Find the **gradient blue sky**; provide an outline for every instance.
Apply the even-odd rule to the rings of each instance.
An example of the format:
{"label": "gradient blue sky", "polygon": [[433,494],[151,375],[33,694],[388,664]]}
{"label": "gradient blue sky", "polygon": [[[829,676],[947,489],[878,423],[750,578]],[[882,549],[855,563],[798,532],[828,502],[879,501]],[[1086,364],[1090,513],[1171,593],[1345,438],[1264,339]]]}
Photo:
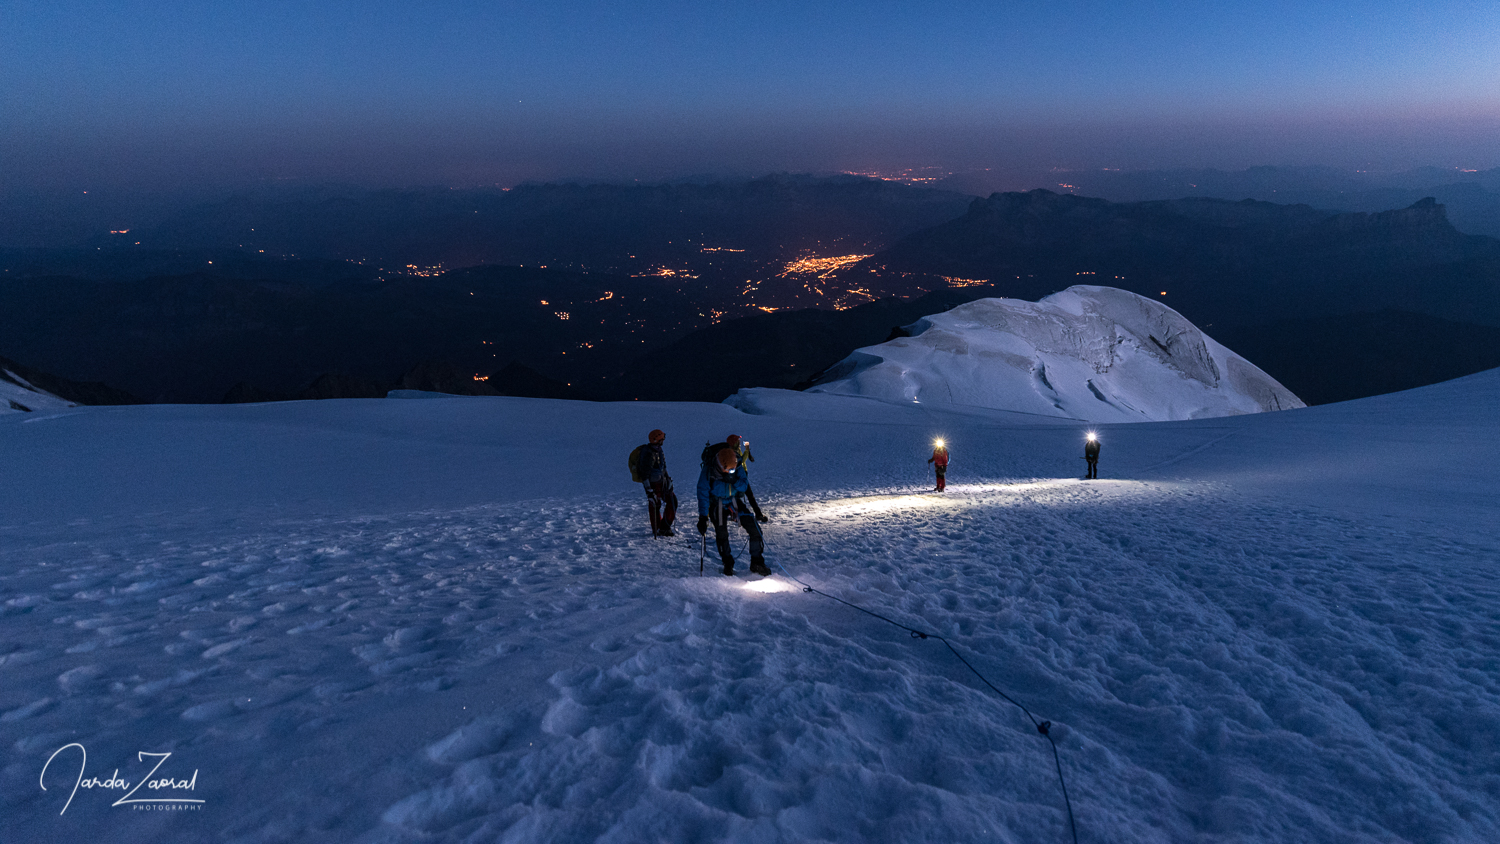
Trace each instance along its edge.
{"label": "gradient blue sky", "polygon": [[1500,165],[1500,2],[1041,2],[1021,3],[531,2],[40,2],[0,0],[0,189],[254,181],[258,179],[340,179],[375,184],[511,184],[528,178],[634,177],[934,166],[952,168],[1251,166],[1257,164],[1316,164],[1393,169],[1424,165],[1488,168]]}

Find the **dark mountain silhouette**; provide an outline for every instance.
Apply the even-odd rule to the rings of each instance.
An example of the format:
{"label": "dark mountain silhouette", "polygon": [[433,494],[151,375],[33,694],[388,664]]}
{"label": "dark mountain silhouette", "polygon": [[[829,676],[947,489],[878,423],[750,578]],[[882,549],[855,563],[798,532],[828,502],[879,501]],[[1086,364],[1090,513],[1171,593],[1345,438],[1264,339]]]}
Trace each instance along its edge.
{"label": "dark mountain silhouette", "polygon": [[0,334],[14,353],[70,378],[103,380],[155,401],[219,402],[231,386],[245,382],[251,395],[295,396],[324,373],[338,373],[387,386],[421,360],[446,361],[472,380],[516,359],[559,381],[602,383],[645,349],[657,347],[709,321],[700,307],[663,280],[512,267],[479,267],[431,278],[401,277],[379,283],[347,282],[313,285],[229,278],[204,273],[129,281],[99,282],[68,278],[21,279],[0,284]]}
{"label": "dark mountain silhouette", "polygon": [[242,381],[235,384],[224,396],[220,403],[229,404],[259,403],[290,400],[292,395],[262,389],[246,382]]}
{"label": "dark mountain silhouette", "polygon": [[829,304],[794,281],[776,278],[785,263],[803,255],[871,254],[902,236],[962,214],[970,196],[866,178],[779,175],[750,180],[646,185],[529,184],[506,190],[460,190],[438,189],[367,191],[349,188],[291,195],[240,196],[191,208],[134,237],[146,249],[243,249],[259,254],[356,261],[385,275],[485,265],[513,265],[633,275],[661,273],[677,280],[679,288],[721,310],[738,304],[746,278],[761,281],[757,304],[779,307]]}
{"label": "dark mountain silhouette", "polygon": [[1214,338],[1258,365],[1309,404],[1323,404],[1418,387],[1500,367],[1500,327],[1466,324],[1408,312],[1389,310],[1306,319],[1290,319],[1247,328],[1224,328],[1213,331]]}
{"label": "dark mountain silhouette", "polygon": [[193,207],[138,237],[146,247],[263,249],[274,254],[354,260],[394,268],[410,263],[456,267],[490,264],[580,266],[599,271],[630,270],[645,263],[694,254],[704,245],[776,252],[814,246],[820,241],[883,242],[961,214],[969,196],[864,178],[779,175],[750,180],[693,184],[624,185],[528,184],[508,190],[343,190],[327,195],[293,199],[241,195],[221,202]]}
{"label": "dark mountain silhouette", "polygon": [[1075,194],[1125,202],[1200,197],[1239,200],[1248,198],[1284,204],[1304,204],[1332,211],[1373,212],[1406,207],[1428,196],[1447,206],[1447,214],[1458,231],[1500,238],[1500,168],[1480,172],[1430,167],[1399,173],[1377,174],[1320,167],[1253,167],[1243,171],[1224,171],[1213,169],[1143,171],[1113,171],[1101,170],[1070,172],[1059,177]]}
{"label": "dark mountain silhouette", "polygon": [[1429,195],[1444,205],[1455,228],[1465,233],[1500,237],[1500,168],[1485,170],[1427,167],[1401,172],[1371,172],[1312,166],[1257,166],[1235,172],[1209,168],[1127,171],[1111,169],[1070,170],[1012,176],[997,185],[995,173],[985,172],[955,173],[931,186],[982,195],[1023,185],[1124,203],[1197,197],[1233,200],[1253,199],[1281,204],[1304,204],[1329,211],[1372,212],[1404,208]]}
{"label": "dark mountain silhouette", "polygon": [[312,286],[343,282],[379,280],[380,273],[373,268],[346,261],[316,259],[290,260],[237,249],[151,249],[113,244],[109,238],[99,247],[65,248],[0,249],[0,281],[46,277],[66,277],[95,281],[128,281],[154,277],[204,273],[226,278],[289,282]]}
{"label": "dark mountain silhouette", "polygon": [[127,405],[144,403],[140,399],[124,391],[99,382],[81,382],[63,378],[0,356],[0,379],[15,382],[10,373],[35,387],[70,402],[82,405]]}
{"label": "dark mountain silhouette", "polygon": [[317,378],[294,397],[299,400],[315,400],[339,398],[385,398],[388,388],[373,380],[340,373],[325,373]]}
{"label": "dark mountain silhouette", "polygon": [[[487,383],[498,395],[522,397],[566,399],[584,397],[581,389],[576,390],[570,385],[547,376],[517,361],[513,361],[506,366],[490,375]],[[607,384],[601,388],[601,393],[609,388]]]}
{"label": "dark mountain silhouette", "polygon": [[[964,217],[915,234],[839,275],[869,284],[868,276],[897,277],[909,285],[941,288],[914,301],[887,300],[840,313],[801,311],[756,316],[705,327],[640,360],[622,379],[631,397],[718,400],[740,386],[794,387],[857,347],[889,340],[889,328],[982,296],[1008,296],[1033,300],[1080,282],[1119,287],[1161,299],[1311,403],[1337,401],[1433,383],[1500,365],[1500,241],[1457,233],[1430,198],[1405,209],[1375,214],[1336,214],[1301,206],[1200,199],[1127,204],[1035,191],[976,200]],[[983,285],[941,289],[955,278],[988,281]]]}
{"label": "dark mountain silhouette", "polygon": [[454,395],[498,395],[484,377],[460,372],[456,366],[445,361],[423,361],[402,375],[394,387],[399,389],[446,393]]}
{"label": "dark mountain silhouette", "polygon": [[[740,319],[713,304],[787,274],[776,263],[726,282],[667,275],[636,276],[546,268],[481,266],[429,276],[381,272],[367,265],[242,253],[174,251],[97,253],[0,253],[0,304],[0,332],[10,352],[68,379],[104,381],[156,401],[236,401],[369,395],[403,384],[449,392],[605,399],[721,399],[741,386],[798,386],[857,347],[885,341],[894,327],[987,294],[1034,299],[1078,283],[1114,286],[1157,297],[1312,402],[1383,392],[1484,368],[1491,328],[1500,326],[1500,241],[1458,233],[1431,199],[1392,212],[1343,214],[1264,202],[1199,199],[1122,203],[1035,191],[973,200],[961,216],[895,239],[889,248],[851,266],[816,269],[788,284],[877,302],[843,310],[782,310]],[[725,189],[715,220],[742,243],[770,243],[788,230],[766,210],[780,208],[793,221],[825,212],[841,190],[844,202],[882,201],[888,188],[866,180],[814,182],[800,218],[790,212],[805,182],[782,178],[754,187],[769,196],[754,213],[729,207],[750,188]],[[684,196],[712,208],[715,186],[625,187],[613,211],[656,197],[655,226],[676,214],[688,225]],[[574,187],[544,186],[528,202],[550,197],[566,209],[556,220],[575,220]],[[133,278],[131,272],[198,265],[201,271]],[[35,275],[56,261],[88,277]],[[1362,353],[1381,361],[1352,374]],[[564,225],[557,241],[584,242]],[[847,212],[867,224],[872,212]]]}
{"label": "dark mountain silhouette", "polygon": [[1500,240],[1458,233],[1446,220],[1443,207],[1428,198],[1408,208],[1374,214],[1340,214],[1261,202],[1194,199],[1122,204],[1040,190],[996,195],[974,202],[963,217],[904,238],[889,249],[844,271],[849,277],[926,275],[936,287],[942,276],[989,280],[1011,295],[1031,300],[1079,282],[1114,286],[1161,299],[1201,327],[1251,325],[1285,319],[1397,309],[1466,322],[1500,325]]}

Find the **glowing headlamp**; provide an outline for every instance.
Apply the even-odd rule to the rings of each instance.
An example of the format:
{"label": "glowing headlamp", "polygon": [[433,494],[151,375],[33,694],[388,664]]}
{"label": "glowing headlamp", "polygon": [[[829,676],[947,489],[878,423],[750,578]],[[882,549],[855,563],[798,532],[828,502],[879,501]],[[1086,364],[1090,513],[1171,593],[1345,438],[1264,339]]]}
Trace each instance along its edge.
{"label": "glowing headlamp", "polygon": [[940,448],[944,447],[945,443],[943,439],[936,439],[934,443],[935,447]]}
{"label": "glowing headlamp", "polygon": [[1097,441],[1097,434],[1091,431],[1086,434],[1086,439],[1090,442]]}

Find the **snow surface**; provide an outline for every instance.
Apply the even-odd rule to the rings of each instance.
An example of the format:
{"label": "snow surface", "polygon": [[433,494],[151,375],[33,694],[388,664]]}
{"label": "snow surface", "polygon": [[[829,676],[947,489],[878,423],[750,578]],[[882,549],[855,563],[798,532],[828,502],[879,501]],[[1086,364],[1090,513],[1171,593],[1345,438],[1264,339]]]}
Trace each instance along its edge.
{"label": "snow surface", "polygon": [[1157,301],[1115,288],[1080,285],[1033,302],[994,298],[977,300],[922,319],[908,327],[911,336],[860,349],[829,370],[811,391],[902,401],[967,405],[1100,422],[1162,421],[1207,418],[1304,407],[1303,402],[1260,369],[1211,339],[1181,315]]}
{"label": "snow surface", "polygon": [[[1101,481],[1081,481],[1081,424],[1017,414],[757,389],[727,405],[570,402],[501,398],[86,408],[0,417],[0,815],[5,841],[767,841],[1068,842],[1066,820],[1047,744],[1017,710],[988,691],[943,648],[776,578],[699,577],[690,502],[675,539],[651,539],[625,457],[652,427],[666,429],[669,466],[688,491],[703,442],[739,432],[754,444],[754,485],[770,516],[767,559],[823,590],[949,639],[993,682],[1053,723],[1082,841],[1500,841],[1500,484],[1494,478],[1500,370],[1406,393],[1295,411],[1182,422],[1102,426]],[[173,752],[159,775],[190,776],[197,810],[143,811],[103,785],[68,797],[81,760],[75,748],[46,761],[73,742],[87,749],[87,776],[137,783],[149,768],[138,752]],[[948,494],[928,494],[932,437],[951,443]]]}
{"label": "snow surface", "polygon": [[36,387],[22,377],[7,369],[0,368],[0,414],[21,413],[32,411],[55,410],[73,406],[73,404],[53,394]]}

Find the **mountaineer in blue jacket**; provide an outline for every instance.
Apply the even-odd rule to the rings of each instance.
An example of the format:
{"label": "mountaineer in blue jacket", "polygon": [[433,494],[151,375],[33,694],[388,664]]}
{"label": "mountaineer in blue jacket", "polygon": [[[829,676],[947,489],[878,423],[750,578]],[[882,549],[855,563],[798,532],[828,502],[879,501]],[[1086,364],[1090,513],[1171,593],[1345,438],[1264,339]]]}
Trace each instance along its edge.
{"label": "mountaineer in blue jacket", "polygon": [[744,472],[740,470],[737,450],[726,442],[707,446],[703,452],[697,491],[699,508],[698,533],[706,536],[707,527],[711,520],[714,528],[716,547],[723,565],[723,574],[733,576],[734,561],[730,548],[728,529],[730,523],[737,520],[748,534],[752,573],[764,576],[772,573],[763,560],[764,544],[761,530],[746,499],[749,486]]}

